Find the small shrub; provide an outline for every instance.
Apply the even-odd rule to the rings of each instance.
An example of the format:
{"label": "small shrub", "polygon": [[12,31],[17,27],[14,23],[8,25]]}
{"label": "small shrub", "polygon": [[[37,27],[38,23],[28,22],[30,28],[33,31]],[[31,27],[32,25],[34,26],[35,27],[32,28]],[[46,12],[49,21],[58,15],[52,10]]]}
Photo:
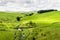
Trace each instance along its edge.
{"label": "small shrub", "polygon": [[39,30],[42,31],[42,29]]}
{"label": "small shrub", "polygon": [[46,36],[46,34],[45,33],[41,33],[41,36]]}
{"label": "small shrub", "polygon": [[0,28],[0,31],[6,31],[6,29],[4,28]]}
{"label": "small shrub", "polygon": [[16,17],[17,21],[20,21],[22,17]]}
{"label": "small shrub", "polygon": [[31,20],[30,22],[25,25],[31,28],[36,27],[36,23],[33,23]]}
{"label": "small shrub", "polygon": [[34,36],[32,40],[35,40]]}
{"label": "small shrub", "polygon": [[35,13],[28,13],[30,14],[26,14],[26,16],[31,16]]}

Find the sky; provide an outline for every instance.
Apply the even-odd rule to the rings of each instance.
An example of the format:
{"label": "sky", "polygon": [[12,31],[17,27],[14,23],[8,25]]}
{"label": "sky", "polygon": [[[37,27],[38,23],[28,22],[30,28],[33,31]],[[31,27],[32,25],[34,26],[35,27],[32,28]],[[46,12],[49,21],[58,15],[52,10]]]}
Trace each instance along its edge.
{"label": "sky", "polygon": [[60,0],[0,0],[0,11],[34,11],[47,9],[56,9],[60,10]]}

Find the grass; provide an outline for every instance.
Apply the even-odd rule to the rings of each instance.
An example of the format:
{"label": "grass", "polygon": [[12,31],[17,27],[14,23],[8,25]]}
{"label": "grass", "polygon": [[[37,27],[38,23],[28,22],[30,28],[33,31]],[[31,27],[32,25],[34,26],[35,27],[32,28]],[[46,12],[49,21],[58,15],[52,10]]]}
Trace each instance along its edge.
{"label": "grass", "polygon": [[13,40],[14,38],[14,32],[4,31],[0,31],[0,40]]}
{"label": "grass", "polygon": [[[13,39],[18,40],[22,40],[22,35],[24,35],[23,38],[23,40],[60,40],[60,12],[58,11],[52,11],[54,12],[49,12],[41,14],[35,13],[31,16],[26,16],[26,14],[17,13],[11,12],[12,13],[6,12],[0,12],[0,30],[1,28],[0,33],[0,40],[15,40]],[[15,29],[18,25],[19,23],[19,27],[23,29],[23,31],[22,32]],[[17,16],[22,17],[20,21],[18,22],[16,19],[16,17],[19,17]],[[34,23],[36,23],[32,25],[36,27],[32,27],[30,28],[31,25],[29,23],[31,20],[33,24]],[[14,37],[16,36],[16,38]],[[15,34],[16,32],[16,35]]]}

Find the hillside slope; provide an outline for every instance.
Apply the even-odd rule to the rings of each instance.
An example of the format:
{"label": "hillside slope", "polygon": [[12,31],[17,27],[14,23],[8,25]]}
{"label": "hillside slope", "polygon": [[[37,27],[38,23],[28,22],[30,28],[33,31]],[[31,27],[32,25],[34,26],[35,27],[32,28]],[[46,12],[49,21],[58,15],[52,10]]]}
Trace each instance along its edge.
{"label": "hillside slope", "polygon": [[[60,40],[60,31],[59,33],[60,29],[60,12],[58,11],[52,11],[54,12],[49,12],[41,14],[35,13],[34,14],[30,16],[26,14],[22,13],[24,14],[18,13],[12,13],[4,12],[0,12],[0,37],[1,35],[0,40],[7,40],[5,39],[10,40]],[[19,20],[21,21],[17,21],[17,17],[23,17]],[[18,28],[24,30],[22,31],[16,30],[18,29]]]}

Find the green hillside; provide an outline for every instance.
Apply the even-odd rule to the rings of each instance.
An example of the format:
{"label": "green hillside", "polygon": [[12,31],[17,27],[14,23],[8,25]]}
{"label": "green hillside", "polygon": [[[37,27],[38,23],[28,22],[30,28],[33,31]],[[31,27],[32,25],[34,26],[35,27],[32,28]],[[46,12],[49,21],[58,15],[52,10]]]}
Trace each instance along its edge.
{"label": "green hillside", "polygon": [[[60,11],[52,11],[54,12],[50,12],[39,14],[35,12],[31,15],[30,14],[32,13],[27,12],[29,13],[22,13],[16,12],[17,13],[13,12],[9,13],[11,12],[0,12],[0,40],[60,40]],[[19,17],[20,18],[18,22],[17,17]],[[22,29],[22,31],[21,31],[17,29]]]}

